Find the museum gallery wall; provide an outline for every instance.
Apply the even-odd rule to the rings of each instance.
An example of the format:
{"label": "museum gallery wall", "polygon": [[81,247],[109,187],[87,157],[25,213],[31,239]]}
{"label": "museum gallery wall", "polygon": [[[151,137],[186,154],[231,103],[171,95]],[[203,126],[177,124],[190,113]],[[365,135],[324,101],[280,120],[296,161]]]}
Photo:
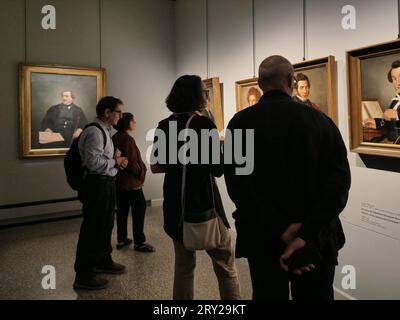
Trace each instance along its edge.
{"label": "museum gallery wall", "polygon": [[[358,52],[359,48],[374,47],[395,40],[399,34],[397,2],[388,0],[379,3],[371,0],[341,1],[328,1],[306,0],[306,49],[304,55],[303,38],[303,2],[290,0],[281,2],[260,0],[250,1],[223,0],[195,1],[178,0],[176,10],[177,18],[177,74],[197,73],[204,78],[218,77],[223,86],[224,123],[225,127],[236,112],[250,105],[251,100],[257,99],[257,92],[253,89],[254,97],[249,97],[248,91],[253,87],[257,89],[257,67],[266,56],[277,54],[284,55],[295,65],[334,56],[331,105],[336,107],[336,122],[348,147],[353,182],[348,206],[341,215],[347,237],[347,244],[341,252],[335,283],[336,292],[344,299],[391,299],[400,297],[400,276],[397,271],[400,267],[400,258],[389,253],[398,251],[400,232],[396,217],[400,216],[398,197],[390,190],[400,190],[399,171],[385,169],[386,162],[390,162],[399,168],[399,159],[392,155],[388,156],[364,155],[352,141],[354,121],[350,112],[360,113],[357,136],[365,147],[371,147],[361,140],[362,136],[373,137],[373,130],[379,130],[374,134],[383,133],[379,129],[363,128],[361,102],[373,98],[375,103],[366,103],[380,115],[387,110],[396,94],[393,83],[388,80],[387,76],[395,57],[388,55],[374,60],[364,59],[364,96],[360,92],[359,103],[351,106],[348,75],[347,52]],[[350,4],[355,9],[357,21],[354,29],[343,29],[342,22],[344,16],[341,9]],[[310,77],[310,101],[323,108],[328,106],[323,98],[313,95],[325,89],[315,83],[314,75],[302,72]],[[349,269],[357,272],[356,289],[343,289],[342,280]],[[234,205],[230,202],[223,181],[219,180],[219,185],[227,212],[232,212]],[[393,143],[373,141],[373,145],[385,150],[397,150]],[[381,170],[367,169],[365,160],[377,159]],[[392,261],[384,266],[379,261]],[[393,135],[390,139],[394,142],[394,130],[389,130]],[[375,109],[378,100],[381,110]],[[374,75],[373,69],[381,70]],[[322,72],[317,77],[325,77]],[[205,35],[208,29],[208,42]]]}
{"label": "museum gallery wall", "polygon": [[[95,115],[93,107],[105,93],[105,69],[52,66],[20,65],[20,148],[22,157],[62,156],[88,123],[86,113],[93,119]],[[400,157],[400,94],[400,77],[399,40],[347,52],[347,60],[349,87],[351,142],[351,149],[356,152],[380,155]],[[316,59],[294,64],[295,76],[293,99],[326,114],[337,123],[335,62],[333,55],[329,57]],[[204,80],[207,91],[209,104],[203,111],[216,125],[220,132],[224,129],[220,82],[218,77]],[[236,110],[240,111],[256,104],[262,95],[257,78],[236,81]],[[389,96],[382,81],[392,83],[396,96],[387,103]],[[380,98],[371,98],[374,94]],[[381,74],[380,80],[375,78]],[[82,104],[80,108],[76,103]]]}
{"label": "museum gallery wall", "polygon": [[[367,169],[358,153],[398,158],[398,119],[396,115],[397,80],[396,63],[399,58],[399,41],[393,41],[399,33],[396,1],[351,0],[357,14],[356,29],[345,29],[342,24],[344,1],[323,2],[315,0],[307,0],[307,32],[306,51],[303,45],[303,6],[301,1],[236,0],[150,1],[127,2],[122,0],[102,1],[104,7],[100,10],[98,1],[75,2],[75,7],[60,1],[54,1],[59,13],[59,27],[54,32],[41,30],[40,25],[42,0],[29,1],[27,9],[23,0],[3,0],[0,5],[0,29],[6,42],[13,44],[3,50],[1,83],[4,90],[4,112],[10,116],[1,118],[3,128],[8,134],[2,136],[2,167],[8,169],[1,185],[2,204],[72,197],[65,180],[61,158],[20,159],[20,155],[47,152],[56,153],[66,147],[46,148],[46,144],[63,142],[59,137],[46,133],[45,120],[48,109],[60,103],[61,99],[74,99],[79,108],[100,94],[97,77],[102,77],[102,68],[107,72],[106,88],[108,93],[122,98],[126,106],[144,125],[139,129],[137,139],[145,153],[145,133],[166,115],[164,100],[175,78],[183,74],[198,74],[204,79],[218,79],[219,87],[211,80],[212,95],[220,88],[220,101],[213,99],[218,128],[226,126],[234,114],[258,100],[260,95],[256,79],[256,67],[267,55],[282,54],[295,64],[296,74],[303,73],[309,80],[298,80],[308,84],[310,104],[335,119],[346,143],[353,152],[348,153],[354,181],[348,206],[342,215],[348,243],[341,254],[336,287],[343,295],[352,298],[392,298],[400,295],[399,259],[392,260],[391,264],[383,268],[377,261],[387,261],[389,252],[398,252],[400,231],[395,218],[400,215],[398,198],[388,191],[400,189],[398,172]],[[89,68],[97,69],[96,82],[87,81],[87,97],[75,93],[75,88],[69,88],[81,75],[63,73],[61,78],[71,76],[69,83],[53,87],[51,96],[32,93],[27,101],[27,92],[18,87],[18,66],[21,62],[27,65],[60,65],[73,66],[81,70]],[[346,264],[357,269],[357,288],[346,292],[341,286],[341,271]],[[149,176],[145,192],[149,199],[161,199],[161,177]],[[227,212],[232,212],[233,207],[222,184],[219,180]],[[67,28],[61,26],[73,12],[76,24]],[[26,215],[26,211],[9,210],[2,217]],[[40,87],[52,82],[44,77],[32,80]],[[47,212],[61,211],[69,206],[64,203],[58,207],[52,206]],[[46,213],[46,208],[30,209],[30,214]],[[19,94],[24,102],[31,101],[31,110],[19,102]],[[28,131],[26,114],[30,114],[31,126]],[[371,20],[379,27],[371,29]],[[99,12],[103,15],[99,29]],[[371,275],[383,273],[379,279]],[[375,249],[372,256],[369,250],[370,246]],[[382,215],[388,215],[391,219],[382,219]],[[322,59],[323,63],[309,63]],[[44,183],[52,185],[44,188]]]}
{"label": "museum gallery wall", "polygon": [[[135,114],[138,123],[135,135],[140,150],[144,154],[146,150],[145,138],[148,131],[156,125],[160,118],[168,114],[164,101],[175,78],[174,18],[175,4],[169,1],[147,0],[128,1],[122,0],[67,0],[57,0],[50,2],[56,8],[56,29],[43,30],[41,22],[44,16],[41,9],[49,3],[39,0],[1,0],[0,5],[0,32],[4,45],[0,51],[0,81],[3,106],[0,121],[4,132],[0,137],[1,145],[0,220],[6,222],[10,219],[47,217],[55,212],[58,216],[69,215],[82,206],[66,182],[62,155],[67,148],[66,141],[53,141],[61,138],[48,131],[52,116],[45,117],[50,108],[61,104],[62,100],[74,97],[74,108],[80,116],[79,126],[83,125],[84,116],[89,123],[95,116],[95,101],[105,92],[120,97],[124,103],[124,110]],[[148,199],[161,199],[162,176],[149,174],[146,178],[145,193]],[[19,71],[21,64],[32,67],[32,77],[25,84],[32,84],[30,112],[28,105],[22,101],[29,102],[28,92],[23,89]],[[34,71],[37,66],[47,66],[44,73]]]}

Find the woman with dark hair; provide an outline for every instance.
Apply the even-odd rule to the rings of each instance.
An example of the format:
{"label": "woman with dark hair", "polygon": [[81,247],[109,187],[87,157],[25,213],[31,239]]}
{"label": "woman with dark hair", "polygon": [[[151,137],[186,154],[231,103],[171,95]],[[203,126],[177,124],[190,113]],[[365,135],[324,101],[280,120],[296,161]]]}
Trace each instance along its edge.
{"label": "woman with dark hair", "polygon": [[136,122],[132,113],[123,113],[122,117],[114,127],[118,132],[112,137],[115,148],[124,156],[128,158],[128,166],[123,170],[118,172],[116,179],[117,193],[117,239],[118,237],[117,249],[121,249],[133,241],[127,237],[127,220],[130,208],[132,212],[132,220],[134,247],[135,250],[143,252],[154,252],[156,248],[145,242],[146,238],[144,232],[144,220],[146,209],[146,201],[142,189],[145,179],[147,168],[142,160],[140,152],[133,138],[130,134],[136,129]]}
{"label": "woman with dark hair", "polygon": [[[220,163],[214,164],[210,161],[212,157],[211,137],[209,143],[209,164],[196,164],[190,163],[186,165],[186,186],[184,191],[185,199],[185,212],[201,213],[214,208],[226,227],[222,233],[222,243],[218,248],[206,251],[212,261],[215,273],[218,280],[221,299],[240,299],[239,284],[229,230],[229,224],[226,218],[220,195],[214,177],[220,177],[224,173]],[[183,240],[182,208],[181,201],[183,166],[179,159],[178,152],[171,154],[171,150],[167,151],[169,146],[162,146],[166,152],[166,163],[152,162],[151,169],[153,173],[165,172],[163,190],[164,200],[163,204],[164,222],[164,229],[173,241],[175,253],[175,267],[173,291],[173,300],[194,299],[194,273],[196,262],[196,252],[188,250],[184,247]],[[159,123],[157,129],[162,131],[166,137],[166,141],[177,146],[178,151],[185,142],[178,140],[176,133],[170,132],[171,128],[177,129],[177,133],[181,132],[189,124],[189,128],[195,131],[200,142],[201,130],[215,130],[218,138],[217,128],[209,118],[200,114],[207,102],[207,89],[199,76],[185,75],[176,80],[169,95],[166,100],[167,107],[173,114]],[[199,146],[198,159],[204,159],[200,156],[202,151]],[[156,134],[154,143],[160,144]]]}

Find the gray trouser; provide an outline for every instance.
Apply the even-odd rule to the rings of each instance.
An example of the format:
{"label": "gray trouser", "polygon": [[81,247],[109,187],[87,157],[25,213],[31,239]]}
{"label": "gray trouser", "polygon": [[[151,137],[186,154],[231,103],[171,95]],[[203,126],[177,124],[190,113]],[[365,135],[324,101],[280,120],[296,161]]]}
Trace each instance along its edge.
{"label": "gray trouser", "polygon": [[[207,250],[207,253],[210,257],[212,261],[214,270],[218,280],[220,294],[221,300],[236,300],[240,299],[240,289],[237,271],[236,269],[234,253],[232,248],[231,237],[229,230],[226,230],[222,240],[222,245],[215,249]],[[194,296],[194,272],[196,264],[196,255],[195,251],[190,251],[185,249],[182,243],[174,241],[175,255],[175,270],[173,292],[173,300],[192,300]]]}

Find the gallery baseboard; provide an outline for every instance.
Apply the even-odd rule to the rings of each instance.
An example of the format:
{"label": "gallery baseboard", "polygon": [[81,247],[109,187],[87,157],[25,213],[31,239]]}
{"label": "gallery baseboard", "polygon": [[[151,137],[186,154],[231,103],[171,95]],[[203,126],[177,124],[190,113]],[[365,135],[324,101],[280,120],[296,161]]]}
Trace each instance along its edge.
{"label": "gallery baseboard", "polygon": [[38,215],[34,215],[23,217],[14,218],[8,219],[4,219],[0,220],[0,229],[10,228],[38,224],[46,223],[78,218],[82,218],[82,213],[79,209],[75,211],[59,212],[47,214]]}
{"label": "gallery baseboard", "polygon": [[[82,216],[81,210],[73,210],[55,211],[51,212],[51,208],[45,208],[36,208],[37,213],[26,215],[26,208],[19,208],[7,211],[11,211],[2,213],[8,213],[0,217],[0,229],[28,225],[51,222],[70,219],[83,217]],[[163,198],[147,200],[146,203],[148,207],[155,207],[162,206]],[[80,203],[74,205],[80,208]],[[32,210],[31,206],[28,211]],[[42,213],[38,213],[42,210]],[[62,204],[65,206],[66,204]]]}

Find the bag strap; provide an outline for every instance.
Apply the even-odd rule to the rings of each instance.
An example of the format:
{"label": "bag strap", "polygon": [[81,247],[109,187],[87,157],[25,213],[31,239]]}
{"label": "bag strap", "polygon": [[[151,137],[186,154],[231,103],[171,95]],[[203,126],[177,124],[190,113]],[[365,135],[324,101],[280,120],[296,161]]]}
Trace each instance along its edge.
{"label": "bag strap", "polygon": [[[187,165],[183,163],[182,174],[181,195],[181,208],[182,212],[181,217],[181,224],[183,223],[184,217],[186,198],[186,193],[185,191],[186,187],[186,183]],[[213,183],[211,173],[210,176],[211,191],[212,197],[213,207],[215,210],[215,205],[214,192]],[[189,118],[186,124],[185,129],[188,129],[190,124],[192,120],[196,115],[197,114],[192,114]]]}
{"label": "bag strap", "polygon": [[[100,125],[101,124],[95,123],[97,122],[93,122],[91,123],[86,125],[83,130],[87,129],[88,127],[92,127],[92,126],[96,127],[102,132],[104,144],[103,142],[103,149],[105,149],[107,140],[105,131],[103,129]],[[84,166],[83,165],[84,175],[85,176],[87,175],[88,169]],[[76,138],[79,139],[80,137]]]}
{"label": "bag strap", "polygon": [[105,149],[107,140],[105,131],[104,130],[101,126],[101,125],[95,122],[91,123],[85,126],[84,130],[89,127],[93,127],[92,126],[96,127],[102,132],[104,144],[103,142],[103,149]]}

